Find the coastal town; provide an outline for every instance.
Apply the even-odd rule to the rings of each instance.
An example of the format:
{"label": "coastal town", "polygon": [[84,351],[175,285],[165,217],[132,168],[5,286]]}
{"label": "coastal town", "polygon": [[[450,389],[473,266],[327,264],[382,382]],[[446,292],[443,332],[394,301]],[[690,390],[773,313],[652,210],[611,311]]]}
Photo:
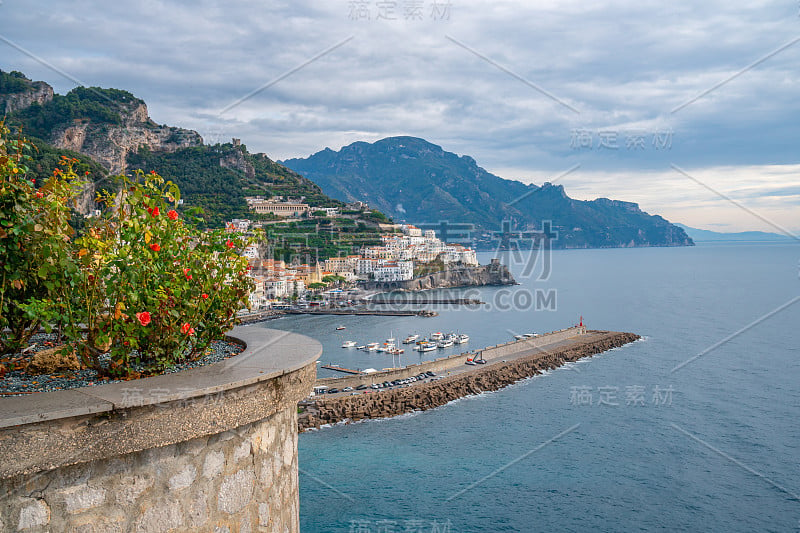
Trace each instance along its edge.
{"label": "coastal town", "polygon": [[[398,282],[411,280],[421,268],[431,271],[447,269],[452,266],[475,267],[479,265],[475,251],[458,244],[445,243],[437,237],[434,230],[423,230],[410,224],[382,224],[381,229],[387,231],[380,236],[381,244],[374,246],[361,246],[357,253],[339,257],[333,257],[313,263],[288,264],[284,261],[262,256],[259,251],[259,244],[251,244],[243,252],[250,262],[249,275],[256,285],[248,300],[252,311],[284,308],[292,302],[304,302],[310,298],[328,303],[332,295],[341,294],[343,287],[356,287],[361,282]],[[248,197],[246,202],[254,213],[275,215],[283,220],[315,216],[334,218],[342,215],[337,208],[312,207],[300,199]],[[227,225],[229,231],[247,232],[264,225],[245,219],[233,219]],[[366,209],[366,204],[359,202],[347,207],[353,209]]]}

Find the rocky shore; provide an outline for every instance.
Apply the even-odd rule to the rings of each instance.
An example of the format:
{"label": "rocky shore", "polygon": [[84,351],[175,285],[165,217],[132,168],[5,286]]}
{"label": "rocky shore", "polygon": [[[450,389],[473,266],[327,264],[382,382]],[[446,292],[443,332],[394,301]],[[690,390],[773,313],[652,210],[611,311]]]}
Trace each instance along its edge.
{"label": "rocky shore", "polygon": [[476,367],[473,371],[449,377],[438,381],[425,383],[406,388],[328,399],[320,399],[304,405],[298,421],[300,431],[344,421],[355,421],[370,418],[385,418],[419,410],[425,410],[440,406],[459,398],[488,391],[495,391],[521,380],[573,361],[619,347],[637,340],[641,336],[631,333],[607,332],[598,339],[595,335],[592,341],[553,349],[509,362]]}
{"label": "rocky shore", "polygon": [[384,282],[368,282],[362,285],[365,290],[391,291],[417,291],[440,288],[449,288],[473,286],[508,285],[513,285],[517,283],[507,266],[500,264],[497,260],[493,260],[491,264],[473,267],[454,267],[438,272],[429,274],[406,281]]}

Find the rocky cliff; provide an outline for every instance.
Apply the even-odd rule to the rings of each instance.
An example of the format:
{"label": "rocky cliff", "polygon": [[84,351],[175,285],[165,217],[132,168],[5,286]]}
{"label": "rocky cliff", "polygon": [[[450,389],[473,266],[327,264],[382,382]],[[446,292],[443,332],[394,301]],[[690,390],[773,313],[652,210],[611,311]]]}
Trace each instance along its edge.
{"label": "rocky cliff", "polygon": [[430,274],[406,281],[388,282],[367,282],[363,288],[370,290],[385,290],[416,291],[429,289],[474,286],[503,285],[513,285],[517,283],[507,266],[493,262],[492,264],[475,267],[451,267],[444,271]]}
{"label": "rocky cliff", "polygon": [[53,99],[54,92],[52,87],[46,83],[41,81],[33,82],[25,79],[27,87],[19,92],[0,94],[0,112],[7,115],[28,107],[35,103],[41,105],[45,104]]}
{"label": "rocky cliff", "polygon": [[86,154],[101,164],[113,174],[118,174],[127,170],[127,158],[130,153],[134,153],[143,147],[156,152],[173,152],[179,149],[203,144],[203,139],[196,131],[173,127],[156,125],[149,117],[146,105],[142,102],[125,114],[121,114],[122,123],[118,125],[98,124],[87,122],[67,125],[54,129],[47,140],[57,147],[67,149]]}
{"label": "rocky cliff", "polygon": [[52,87],[43,81],[31,81],[19,72],[8,73],[0,71],[0,110],[7,114],[12,125],[19,125],[26,134],[37,137],[58,148],[85,154],[99,163],[113,175],[126,171],[128,155],[136,152],[143,147],[155,152],[172,152],[183,148],[203,145],[203,139],[196,131],[156,124],[149,116],[146,104],[127,91],[94,87],[77,87],[65,95],[54,94]]}

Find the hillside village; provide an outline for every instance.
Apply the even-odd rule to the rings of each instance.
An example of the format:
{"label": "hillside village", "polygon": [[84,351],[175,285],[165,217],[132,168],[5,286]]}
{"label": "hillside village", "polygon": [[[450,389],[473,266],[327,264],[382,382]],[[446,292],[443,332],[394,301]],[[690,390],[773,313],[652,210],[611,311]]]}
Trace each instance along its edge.
{"label": "hillside village", "polygon": [[[285,305],[287,300],[304,299],[309,292],[324,299],[330,296],[331,291],[320,291],[330,283],[353,285],[365,281],[389,282],[411,280],[417,267],[438,263],[439,268],[446,268],[451,265],[479,266],[475,251],[458,244],[448,244],[437,238],[433,230],[422,230],[415,225],[392,225],[399,232],[381,235],[381,246],[363,246],[358,254],[330,258],[315,264],[288,264],[284,261],[271,258],[261,259],[259,255],[258,245],[250,245],[243,253],[250,261],[249,274],[255,282],[255,288],[250,296],[251,308],[255,310],[267,309]],[[228,227],[230,231],[247,231],[251,226],[250,220],[232,220]],[[285,212],[278,202],[272,201],[272,208]],[[305,209],[309,207],[294,203],[289,209]]]}

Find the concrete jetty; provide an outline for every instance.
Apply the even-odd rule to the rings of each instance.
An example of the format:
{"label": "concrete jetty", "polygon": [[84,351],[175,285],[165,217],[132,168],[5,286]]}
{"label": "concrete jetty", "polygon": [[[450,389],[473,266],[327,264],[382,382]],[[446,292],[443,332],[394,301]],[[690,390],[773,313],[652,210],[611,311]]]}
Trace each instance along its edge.
{"label": "concrete jetty", "polygon": [[417,375],[429,370],[444,378],[440,380],[418,383],[404,388],[384,389],[366,394],[351,396],[321,396],[302,402],[298,423],[301,431],[343,421],[355,421],[367,418],[386,418],[418,410],[430,409],[468,395],[497,390],[523,379],[553,368],[627,344],[641,338],[633,333],[587,330],[581,327],[574,327],[533,338],[524,339],[486,348],[480,351],[487,363],[483,365],[469,366],[464,364],[473,354],[461,354],[399,369],[365,375],[319,379],[316,384],[332,387],[355,387],[362,384],[380,383]]}

